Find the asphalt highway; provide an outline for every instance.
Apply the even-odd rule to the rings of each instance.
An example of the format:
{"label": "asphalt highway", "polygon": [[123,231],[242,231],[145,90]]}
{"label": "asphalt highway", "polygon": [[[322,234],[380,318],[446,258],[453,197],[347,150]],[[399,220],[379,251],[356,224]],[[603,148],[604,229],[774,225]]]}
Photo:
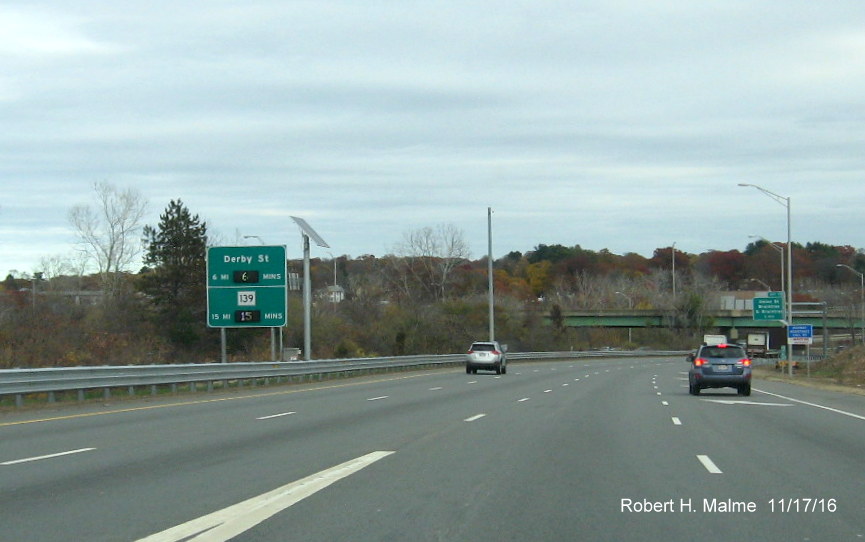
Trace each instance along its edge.
{"label": "asphalt highway", "polygon": [[756,379],[751,397],[738,397],[732,389],[706,390],[698,397],[688,396],[685,359],[616,359],[511,363],[507,375],[467,375],[463,369],[415,372],[216,394],[191,394],[177,397],[6,414],[0,418],[0,540],[185,541],[436,541],[621,540],[660,541],[725,540],[832,541],[865,539],[865,397]]}

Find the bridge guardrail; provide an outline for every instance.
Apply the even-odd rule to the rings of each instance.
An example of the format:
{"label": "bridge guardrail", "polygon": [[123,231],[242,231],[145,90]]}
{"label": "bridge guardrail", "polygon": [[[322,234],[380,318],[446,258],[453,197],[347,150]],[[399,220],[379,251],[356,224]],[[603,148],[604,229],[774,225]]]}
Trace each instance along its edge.
{"label": "bridge guardrail", "polygon": [[[196,391],[200,383],[206,383],[208,392],[212,390],[215,382],[236,382],[266,380],[272,379],[315,378],[343,374],[404,370],[416,368],[461,365],[465,360],[465,354],[448,354],[311,361],[214,363],[196,364],[71,367],[0,370],[0,396],[15,396],[17,405],[22,407],[25,394],[48,393],[51,402],[55,392],[77,391],[79,400],[83,400],[85,390],[103,390],[106,398],[110,396],[110,389],[127,388],[132,395],[135,388],[150,386],[154,395],[156,386],[173,385],[190,385],[190,391]],[[684,355],[684,352],[634,351],[580,351],[576,352],[550,352],[508,353],[508,361],[546,360],[597,357],[623,357]]]}

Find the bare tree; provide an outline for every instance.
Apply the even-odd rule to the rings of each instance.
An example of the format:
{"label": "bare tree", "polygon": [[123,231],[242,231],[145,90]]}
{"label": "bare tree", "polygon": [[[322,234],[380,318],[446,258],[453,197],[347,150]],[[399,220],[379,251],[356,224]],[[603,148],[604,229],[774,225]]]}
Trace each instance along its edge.
{"label": "bare tree", "polygon": [[432,299],[442,299],[446,297],[453,269],[461,262],[470,257],[470,251],[462,231],[451,224],[441,224],[435,227],[427,227],[404,233],[403,239],[394,249],[395,257],[393,261],[397,264],[399,283],[405,294],[411,296],[410,288],[416,288]]}
{"label": "bare tree", "polygon": [[130,188],[122,190],[106,182],[95,182],[94,187],[96,199],[95,208],[88,205],[77,205],[69,211],[69,220],[78,235],[80,249],[86,256],[88,261],[95,265],[101,277],[105,293],[112,296],[119,283],[119,272],[126,270],[141,252],[141,223],[147,208],[147,202],[139,192]]}

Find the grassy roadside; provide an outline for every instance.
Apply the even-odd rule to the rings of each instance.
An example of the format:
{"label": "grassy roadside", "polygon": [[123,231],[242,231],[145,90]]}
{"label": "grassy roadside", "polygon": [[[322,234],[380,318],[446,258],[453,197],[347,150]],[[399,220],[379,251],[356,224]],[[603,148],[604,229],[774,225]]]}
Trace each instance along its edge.
{"label": "grassy roadside", "polygon": [[796,372],[792,378],[771,367],[755,367],[754,372],[757,377],[766,380],[782,381],[799,385],[815,387],[856,394],[865,395],[865,347],[857,346],[846,350],[820,362],[814,362],[811,366],[810,377],[806,373],[804,367]]}

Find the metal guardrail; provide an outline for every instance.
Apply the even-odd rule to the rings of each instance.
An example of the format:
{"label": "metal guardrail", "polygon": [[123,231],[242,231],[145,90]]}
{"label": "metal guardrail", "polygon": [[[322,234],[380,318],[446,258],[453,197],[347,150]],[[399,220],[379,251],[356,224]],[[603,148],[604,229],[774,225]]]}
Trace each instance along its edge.
{"label": "metal guardrail", "polygon": [[[127,388],[131,396],[136,388],[151,387],[151,393],[155,395],[158,386],[171,385],[175,392],[178,385],[189,385],[191,391],[198,391],[198,384],[205,383],[208,391],[212,391],[217,381],[227,387],[229,382],[235,382],[240,386],[247,380],[254,386],[259,379],[268,384],[270,379],[303,381],[344,375],[460,365],[465,362],[465,354],[427,355],[292,362],[256,362],[161,365],[101,366],[0,370],[0,396],[15,396],[16,406],[23,406],[23,397],[28,394],[47,393],[49,401],[53,401],[55,392],[77,391],[79,401],[84,399],[86,390],[102,390],[106,399],[113,389]],[[684,352],[637,351],[582,351],[578,352],[556,352],[508,353],[508,361],[547,360],[598,357],[623,357],[684,355]]]}

